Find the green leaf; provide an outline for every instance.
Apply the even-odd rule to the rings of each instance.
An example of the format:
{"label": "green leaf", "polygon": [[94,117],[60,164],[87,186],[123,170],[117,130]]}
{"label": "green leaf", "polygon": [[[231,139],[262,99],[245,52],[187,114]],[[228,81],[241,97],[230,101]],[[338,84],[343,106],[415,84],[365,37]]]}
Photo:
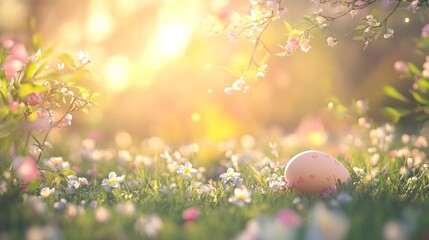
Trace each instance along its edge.
{"label": "green leaf", "polygon": [[3,92],[3,91],[0,90],[0,95],[3,101],[4,105],[8,105],[9,103],[8,99]]}
{"label": "green leaf", "polygon": [[288,33],[292,32],[293,29],[291,25],[286,21],[284,21],[284,24],[286,28],[286,33]]}
{"label": "green leaf", "polygon": [[41,53],[38,59],[40,60],[43,59],[50,57],[54,52],[56,47],[57,46],[54,45],[50,46],[42,51],[40,49]]}
{"label": "green leaf", "polygon": [[357,41],[361,41],[365,39],[364,38],[363,36],[357,36],[353,37],[353,40]]}
{"label": "green leaf", "polygon": [[41,45],[41,35],[39,34],[34,34],[32,37],[32,45],[33,49],[39,49]]}
{"label": "green leaf", "polygon": [[88,115],[89,114],[89,110],[86,108],[82,108],[81,110],[83,113]]}
{"label": "green leaf", "polygon": [[377,9],[374,8],[371,12],[371,15],[376,19],[378,19],[378,14]]}
{"label": "green leaf", "polygon": [[22,97],[26,97],[29,94],[33,92],[42,92],[46,90],[45,87],[39,85],[35,85],[28,83],[24,83],[26,84],[23,84],[19,87],[18,92],[19,97],[24,98]]}
{"label": "green leaf", "polygon": [[28,190],[30,193],[34,193],[39,187],[41,183],[40,179],[37,179],[33,181],[29,184],[28,185]]}
{"label": "green leaf", "polygon": [[415,91],[411,91],[411,93],[415,101],[423,105],[429,105],[429,98],[426,96],[425,96],[421,93]]}
{"label": "green leaf", "polygon": [[359,25],[357,26],[356,26],[355,30],[363,30],[368,27],[366,26],[368,25]]}
{"label": "green leaf", "polygon": [[403,117],[411,113],[411,111],[407,109],[399,108],[388,107],[384,108],[382,112],[387,116],[391,118],[394,123],[396,123]]}
{"label": "green leaf", "polygon": [[384,93],[388,95],[389,97],[405,102],[409,102],[409,100],[403,95],[393,87],[389,85],[384,87]]}
{"label": "green leaf", "polygon": [[417,85],[421,88],[429,89],[429,82],[425,79],[420,79],[416,81]]}
{"label": "green leaf", "polygon": [[94,92],[91,94],[91,98],[94,99],[100,96],[102,94],[98,92]]}
{"label": "green leaf", "polygon": [[[41,64],[39,64],[39,66],[35,71],[33,75],[33,79],[34,78],[40,74],[44,70],[46,71],[48,64],[46,61],[45,63]],[[36,79],[33,80],[36,81]]]}
{"label": "green leaf", "polygon": [[408,62],[408,67],[411,73],[412,72],[414,74],[422,75],[421,74],[421,72],[419,68],[414,64],[410,62]]}
{"label": "green leaf", "polygon": [[72,175],[76,175],[76,172],[72,170],[68,169],[63,169],[62,171],[61,169],[61,174],[67,176]]}
{"label": "green leaf", "polygon": [[58,58],[60,60],[67,66],[70,68],[75,69],[76,67],[74,59],[70,55],[66,53],[63,53],[59,55]]}
{"label": "green leaf", "polygon": [[37,64],[33,62],[31,62],[27,65],[25,75],[27,79],[29,79],[33,78],[34,75],[37,69]]}
{"label": "green leaf", "polygon": [[270,53],[266,53],[261,61],[259,65],[261,65],[259,66],[263,65],[267,63],[269,59],[271,54]]}

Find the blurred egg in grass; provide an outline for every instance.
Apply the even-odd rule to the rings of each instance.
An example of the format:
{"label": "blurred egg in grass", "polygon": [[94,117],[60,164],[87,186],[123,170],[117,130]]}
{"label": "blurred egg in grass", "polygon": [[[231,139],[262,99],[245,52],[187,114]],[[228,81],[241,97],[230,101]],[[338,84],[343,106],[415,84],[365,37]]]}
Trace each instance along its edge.
{"label": "blurred egg in grass", "polygon": [[321,194],[334,188],[338,182],[345,183],[350,180],[350,175],[346,168],[334,157],[321,151],[310,150],[299,153],[290,159],[285,168],[285,178],[289,188],[293,189],[303,194]]}

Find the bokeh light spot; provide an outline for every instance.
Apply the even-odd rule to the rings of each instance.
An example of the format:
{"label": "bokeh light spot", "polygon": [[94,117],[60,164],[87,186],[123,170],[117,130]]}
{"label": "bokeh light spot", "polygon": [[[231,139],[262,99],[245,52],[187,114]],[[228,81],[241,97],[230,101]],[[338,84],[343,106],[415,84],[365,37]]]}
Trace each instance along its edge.
{"label": "bokeh light spot", "polygon": [[198,113],[193,113],[191,117],[192,121],[197,122],[201,120],[201,115]]}
{"label": "bokeh light spot", "polygon": [[109,59],[106,64],[105,73],[105,77],[107,85],[112,89],[115,90],[119,91],[124,89],[128,87],[130,80],[130,75],[129,77],[130,69],[130,63],[129,59],[123,56],[121,56],[117,55],[110,58]]}

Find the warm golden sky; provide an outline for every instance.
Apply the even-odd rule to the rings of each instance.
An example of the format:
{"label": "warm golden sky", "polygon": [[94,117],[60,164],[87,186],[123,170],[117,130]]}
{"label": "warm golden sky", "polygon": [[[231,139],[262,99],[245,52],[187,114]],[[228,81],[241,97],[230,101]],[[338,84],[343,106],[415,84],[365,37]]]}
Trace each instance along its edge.
{"label": "warm golden sky", "polygon": [[[29,1],[3,0],[0,4],[0,33],[12,32],[20,36],[28,36],[28,19],[36,18],[37,29],[42,35],[46,45],[54,43],[61,49],[71,52],[86,50],[93,60],[91,67],[100,77],[88,84],[102,93],[101,104],[90,116],[76,116],[75,124],[88,125],[109,135],[120,130],[126,130],[138,136],[149,136],[156,135],[175,141],[205,138],[221,139],[245,133],[257,133],[277,127],[286,131],[293,131],[301,121],[309,117],[319,119],[329,128],[336,126],[331,117],[320,112],[329,96],[335,95],[347,101],[369,96],[376,111],[385,100],[381,93],[382,86],[389,81],[395,85],[401,84],[393,70],[393,63],[402,58],[410,58],[413,45],[409,35],[418,36],[421,23],[405,10],[399,11],[395,26],[395,38],[388,41],[382,40],[363,52],[362,44],[351,41],[342,42],[335,48],[328,48],[321,32],[312,40],[313,49],[308,53],[299,53],[290,57],[272,57],[269,62],[267,76],[255,83],[251,83],[251,90],[247,94],[225,95],[223,90],[237,79],[222,68],[242,68],[248,63],[252,46],[247,40],[241,39],[235,44],[229,42],[227,36],[209,34],[206,22],[208,14],[218,12],[227,5],[239,9],[241,2],[224,0],[203,1],[199,0],[97,0],[80,1],[70,0],[42,1]],[[274,52],[284,43],[283,26],[280,21],[269,28],[264,38]],[[288,3],[289,13],[286,17],[296,21],[306,10],[305,2],[299,1]],[[339,31],[343,31],[351,24],[347,22],[337,25]],[[406,24],[403,19],[409,15],[411,22]]]}

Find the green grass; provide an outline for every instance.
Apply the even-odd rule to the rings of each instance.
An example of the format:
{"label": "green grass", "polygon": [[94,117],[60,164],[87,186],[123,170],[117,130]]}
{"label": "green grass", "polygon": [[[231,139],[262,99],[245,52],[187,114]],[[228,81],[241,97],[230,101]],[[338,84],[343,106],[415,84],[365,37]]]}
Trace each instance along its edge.
{"label": "green grass", "polygon": [[[72,194],[66,193],[67,182],[64,177],[55,172],[45,171],[43,180],[30,186],[27,193],[19,189],[20,185],[19,181],[13,180],[15,173],[8,180],[3,175],[5,168],[1,169],[0,183],[5,182],[8,190],[0,195],[0,223],[1,239],[23,239],[38,227],[43,234],[53,233],[66,239],[130,239],[149,238],[147,234],[141,234],[135,226],[138,218],[157,214],[163,223],[156,239],[233,239],[244,230],[250,220],[266,217],[269,225],[275,226],[276,214],[283,209],[292,209],[301,217],[301,224],[293,230],[299,239],[306,238],[310,232],[315,231],[321,236],[327,228],[330,231],[340,231],[341,225],[336,222],[343,215],[348,223],[345,239],[383,239],[384,230],[389,222],[397,221],[405,230],[408,239],[423,239],[429,237],[429,174],[425,158],[421,164],[409,167],[403,157],[392,157],[387,151],[377,150],[381,157],[375,165],[370,163],[370,156],[364,148],[357,148],[337,156],[353,176],[349,183],[338,186],[336,195],[332,197],[310,196],[301,196],[295,191],[282,189],[275,191],[269,188],[264,179],[275,174],[281,176],[284,170],[284,161],[277,159],[272,160],[273,166],[263,169],[264,156],[271,157],[264,151],[265,145],[261,144],[253,149],[232,149],[239,159],[235,169],[242,174],[243,184],[253,191],[251,202],[240,207],[232,204],[227,200],[234,195],[234,186],[230,183],[224,184],[219,177],[232,162],[229,156],[205,164],[206,169],[203,173],[195,175],[190,179],[184,179],[175,172],[168,169],[168,163],[182,164],[189,160],[196,168],[203,161],[200,156],[205,156],[204,149],[197,153],[168,161],[161,157],[159,153],[145,153],[150,165],[137,161],[119,161],[114,153],[111,158],[97,161],[77,157],[63,158],[69,159],[72,167],[78,165],[81,171],[76,174],[88,178],[89,185],[80,187]],[[110,192],[106,192],[101,185],[102,179],[111,171],[126,175],[125,182]],[[29,200],[32,195],[40,196],[40,189],[45,186],[56,187],[60,192],[58,196],[51,195],[47,200],[40,197]],[[182,212],[191,206],[200,209],[200,215],[195,221],[185,221],[182,217]],[[193,184],[196,180],[206,184],[211,183],[214,188],[210,193],[198,194]],[[136,209],[129,215],[117,210],[117,204],[131,201]],[[95,216],[100,207],[108,208],[110,219],[104,223],[97,220]],[[61,198],[67,199],[67,207],[63,210],[54,209],[54,203]],[[162,185],[170,186],[173,182],[177,187],[168,194],[159,192]],[[329,210],[324,213],[318,213],[313,207],[322,201]],[[296,151],[282,146],[281,153],[291,157]],[[354,173],[353,167],[362,167],[366,174],[359,176]],[[400,168],[407,167],[408,175],[401,175]],[[424,149],[410,145],[406,147],[424,152]],[[79,209],[75,215],[70,213],[70,207]],[[95,208],[89,206],[94,199],[99,205]],[[351,197],[348,201],[339,199],[345,194]],[[90,169],[97,173],[96,177],[87,174]],[[44,205],[45,209],[37,210],[36,205]],[[374,169],[378,169],[378,173],[369,178]],[[315,230],[312,222],[323,230]],[[138,153],[133,152],[133,160]],[[396,148],[405,147],[402,143]],[[276,239],[273,234],[270,239]]]}

